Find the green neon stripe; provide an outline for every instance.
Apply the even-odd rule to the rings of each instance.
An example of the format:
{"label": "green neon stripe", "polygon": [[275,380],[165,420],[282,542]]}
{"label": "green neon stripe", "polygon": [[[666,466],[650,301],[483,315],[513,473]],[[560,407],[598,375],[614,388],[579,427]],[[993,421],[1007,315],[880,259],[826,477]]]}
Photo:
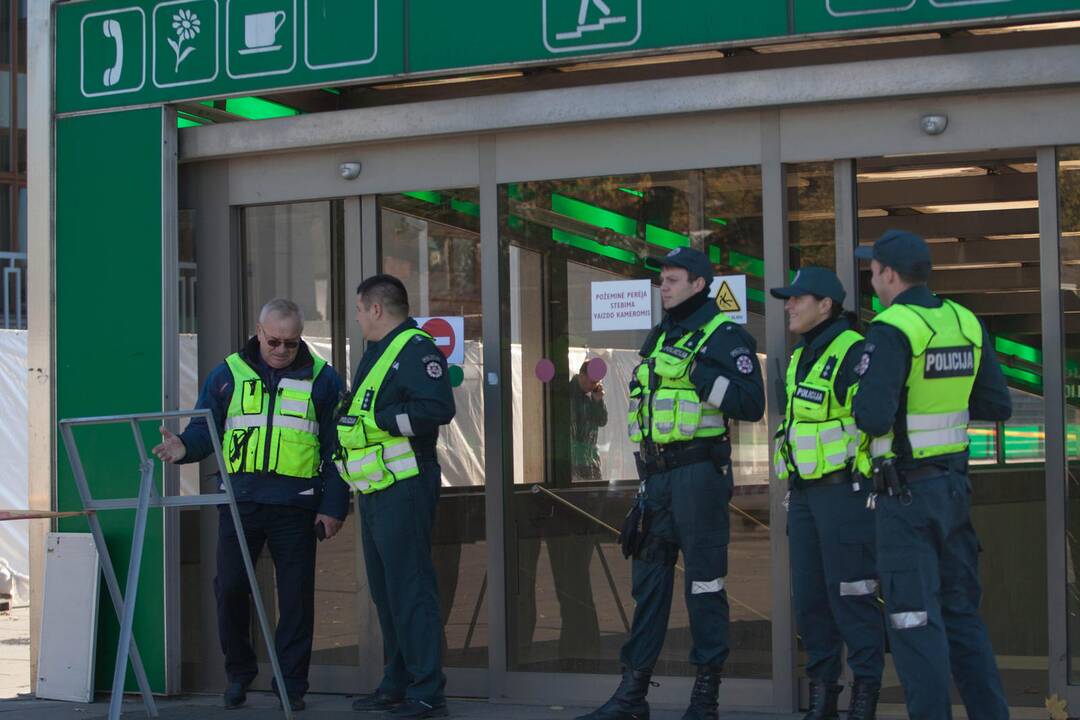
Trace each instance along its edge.
{"label": "green neon stripe", "polygon": [[186,117],[178,114],[177,119],[177,128],[197,127],[201,127],[202,123],[197,122]]}
{"label": "green neon stripe", "polygon": [[764,303],[766,299],[764,291],[753,288],[748,287],[746,291],[748,299],[756,301],[762,303]]}
{"label": "green neon stripe", "polygon": [[688,236],[655,226],[650,224],[646,226],[646,241],[659,246],[669,249],[674,249],[678,247],[687,247],[691,244]]}
{"label": "green neon stripe", "polygon": [[994,341],[995,348],[998,352],[1013,356],[1034,364],[1038,365],[1042,363],[1042,352],[1031,346],[1008,339],[1003,337],[995,336]]}
{"label": "green neon stripe", "polygon": [[633,253],[624,249],[605,245],[596,241],[557,229],[552,229],[552,238],[556,243],[565,244],[598,255],[606,257],[632,265],[638,264],[638,257]]}
{"label": "green neon stripe", "polygon": [[1016,380],[1033,386],[1041,390],[1042,386],[1042,378],[1038,374],[1006,365],[1002,365],[1001,368],[1004,375]]}
{"label": "green neon stripe", "polygon": [[719,264],[722,259],[722,250],[717,246],[710,244],[707,249],[709,261],[714,264]]}
{"label": "green neon stripe", "polygon": [[644,198],[644,193],[640,191],[635,190],[628,188],[619,188],[619,190],[625,193],[635,196],[639,198]]}
{"label": "green neon stripe", "polygon": [[425,202],[438,205],[442,205],[442,196],[440,193],[433,191],[414,191],[412,192],[404,192],[402,195]]}
{"label": "green neon stripe", "polygon": [[614,212],[554,192],[551,196],[551,206],[553,211],[571,218],[599,227],[609,229],[620,234],[632,237],[636,236],[637,224],[635,220]]}
{"label": "green neon stripe", "polygon": [[452,198],[450,204],[452,209],[460,213],[475,217],[480,217],[480,208],[479,204],[470,201]]}
{"label": "green neon stripe", "polygon": [[298,110],[278,103],[254,97],[242,97],[240,98],[230,98],[226,100],[226,110],[231,113],[242,116],[249,119],[256,120],[295,116],[301,114]]}
{"label": "green neon stripe", "polygon": [[724,219],[720,218],[709,218],[709,221],[717,224],[723,226],[727,226],[729,222]]}

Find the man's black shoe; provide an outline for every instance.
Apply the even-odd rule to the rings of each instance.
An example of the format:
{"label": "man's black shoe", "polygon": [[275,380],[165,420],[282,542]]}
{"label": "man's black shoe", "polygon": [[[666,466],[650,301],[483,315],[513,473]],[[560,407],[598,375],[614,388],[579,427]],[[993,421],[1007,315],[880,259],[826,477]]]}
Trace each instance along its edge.
{"label": "man's black shoe", "polygon": [[405,702],[404,696],[387,693],[381,690],[377,690],[373,692],[361,695],[352,703],[352,710],[360,712],[379,712],[392,710]]}
{"label": "man's black shoe", "polygon": [[406,701],[387,713],[387,717],[398,718],[407,718],[411,720],[419,720],[426,718],[446,717],[449,713],[445,702],[434,705],[423,701],[407,700]]}
{"label": "man's black shoe", "polygon": [[246,700],[246,692],[248,685],[244,683],[236,682],[229,683],[223,694],[224,707],[227,709],[233,709],[238,708],[245,704]]}
{"label": "man's black shoe", "polygon": [[[291,711],[301,711],[306,708],[306,704],[302,697],[298,696],[287,696]],[[279,707],[281,706],[281,701],[278,697]]]}

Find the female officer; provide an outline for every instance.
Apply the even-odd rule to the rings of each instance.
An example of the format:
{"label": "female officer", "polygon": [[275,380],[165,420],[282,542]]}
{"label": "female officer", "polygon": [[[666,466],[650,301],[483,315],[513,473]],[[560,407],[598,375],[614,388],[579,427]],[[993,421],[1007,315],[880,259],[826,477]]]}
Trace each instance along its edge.
{"label": "female officer", "polygon": [[778,477],[789,480],[788,530],[796,621],[808,658],[806,671],[810,681],[810,709],[803,720],[838,719],[842,647],[846,643],[854,681],[848,717],[852,720],[874,719],[883,666],[884,631],[877,599],[878,584],[874,554],[874,518],[865,506],[870,488],[852,471],[859,436],[850,410],[857,383],[856,366],[863,353],[863,337],[853,329],[856,318],[842,309],[845,291],[833,271],[812,266],[801,269],[790,286],[770,290],[774,297],[784,299],[789,330],[802,336],[791,357],[778,399],[785,410],[783,422],[777,433],[775,462]]}

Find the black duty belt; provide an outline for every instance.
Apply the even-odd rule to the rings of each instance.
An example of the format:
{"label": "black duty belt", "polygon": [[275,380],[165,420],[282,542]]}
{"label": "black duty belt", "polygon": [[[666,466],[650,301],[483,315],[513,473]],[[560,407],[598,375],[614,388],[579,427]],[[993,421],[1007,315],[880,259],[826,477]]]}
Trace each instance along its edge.
{"label": "black duty belt", "polygon": [[825,475],[820,478],[809,480],[803,479],[796,474],[793,478],[793,485],[798,489],[802,490],[820,486],[828,486],[852,483],[852,476],[849,469],[845,468]]}
{"label": "black duty belt", "polygon": [[926,464],[907,469],[899,472],[904,481],[909,484],[929,479],[941,477],[955,471],[951,465]]}
{"label": "black duty belt", "polygon": [[644,451],[635,454],[639,467],[639,471],[644,470],[644,475],[651,475],[706,461],[712,461],[718,446],[730,445],[726,439],[719,440],[679,442],[656,446],[657,454],[648,454]]}

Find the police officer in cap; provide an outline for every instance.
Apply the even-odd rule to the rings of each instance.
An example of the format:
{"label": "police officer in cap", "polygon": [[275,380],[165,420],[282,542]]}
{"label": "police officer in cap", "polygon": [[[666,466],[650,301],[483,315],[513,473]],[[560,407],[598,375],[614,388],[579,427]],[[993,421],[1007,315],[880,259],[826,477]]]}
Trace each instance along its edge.
{"label": "police officer in cap", "polygon": [[676,558],[681,549],[685,566],[684,589],[693,640],[690,662],[697,666],[697,674],[684,720],[710,720],[718,717],[717,702],[721,670],[729,652],[729,606],[725,588],[729,534],[728,504],[733,490],[729,433],[729,419],[756,421],[763,416],[765,404],[763,382],[752,336],[720,311],[708,292],[714,269],[704,254],[691,248],[680,248],[651,261],[661,267],[660,290],[665,319],[651,331],[640,352],[642,358],[630,381],[629,435],[641,448],[636,455],[642,484],[637,503],[623,528],[623,551],[633,555],[632,592],[636,605],[630,636],[621,651],[622,681],[611,700],[578,720],[644,720],[650,715],[646,697],[653,668],[664,642],[672,600]]}
{"label": "police officer in cap", "polygon": [[874,559],[874,520],[866,505],[870,487],[853,472],[859,435],[851,411],[858,380],[854,369],[863,352],[863,337],[854,329],[855,316],[842,310],[845,291],[834,271],[812,266],[801,269],[790,286],[770,290],[773,296],[785,300],[789,330],[802,336],[790,359],[785,382],[777,378],[780,389],[777,406],[785,409],[774,460],[778,478],[789,481],[788,531],[796,622],[808,657],[806,671],[810,681],[810,708],[803,720],[836,720],[843,645],[855,679],[848,717],[852,720],[874,719],[884,661],[884,631],[877,603],[878,580]]}
{"label": "police officer in cap", "polygon": [[930,251],[922,238],[904,231],[889,230],[870,247],[857,248],[856,257],[871,262],[872,286],[886,309],[873,318],[856,372],[861,377],[853,408],[856,424],[868,437],[860,464],[875,480],[871,501],[876,523],[877,560],[885,603],[886,625],[894,661],[905,692],[909,716],[921,720],[951,719],[949,676],[951,672],[970,718],[1002,720],[1010,715],[988,634],[978,612],[981,593],[978,568],[979,543],[970,519],[972,487],[968,474],[968,425],[971,420],[1002,421],[1011,416],[1011,399],[991,341],[977,317],[963,306],[933,294],[926,285],[931,269]]}
{"label": "police officer in cap", "polygon": [[337,426],[339,443],[338,466],[343,478],[359,493],[363,550],[370,593],[376,606],[383,639],[384,673],[378,688],[353,702],[356,711],[385,711],[394,717],[415,719],[447,716],[442,667],[442,626],[431,543],[442,474],[436,454],[439,426],[448,424],[456,414],[444,356],[410,316],[407,292],[401,281],[391,275],[376,275],[362,282],[357,289],[356,318],[367,344]]}

